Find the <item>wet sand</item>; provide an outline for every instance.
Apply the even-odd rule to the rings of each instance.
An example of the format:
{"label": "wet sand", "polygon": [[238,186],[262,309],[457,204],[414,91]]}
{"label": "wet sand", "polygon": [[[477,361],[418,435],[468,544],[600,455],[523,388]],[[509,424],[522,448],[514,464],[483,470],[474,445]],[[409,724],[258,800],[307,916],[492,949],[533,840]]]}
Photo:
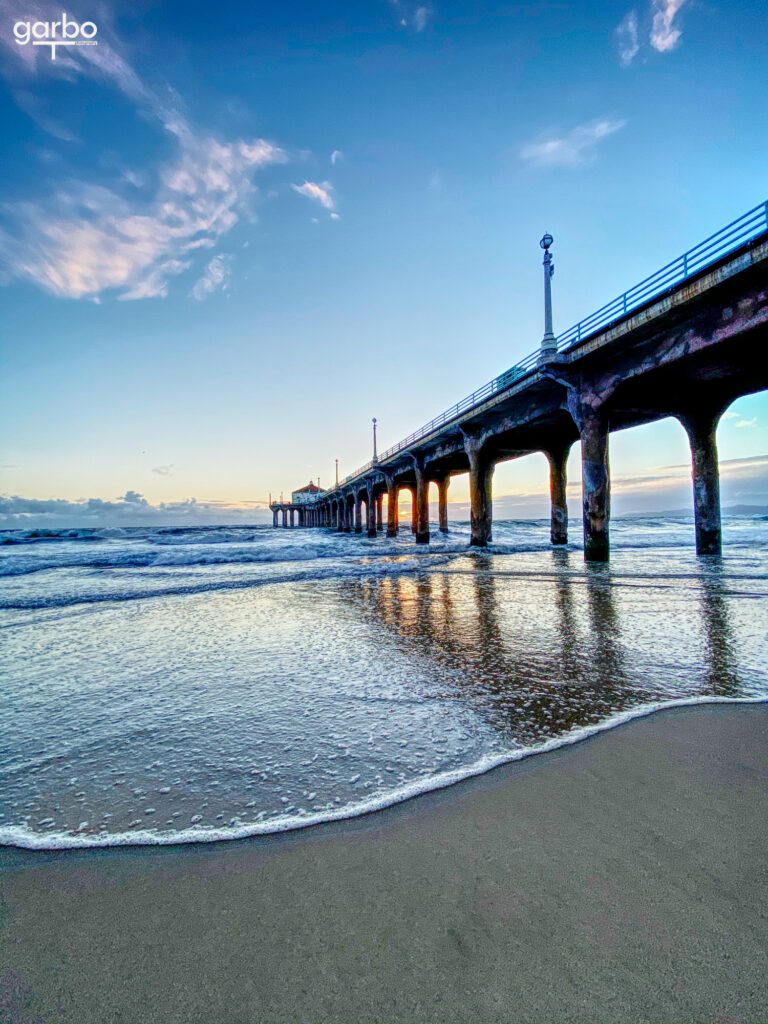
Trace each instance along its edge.
{"label": "wet sand", "polygon": [[536,756],[365,818],[286,835],[210,845],[42,854],[0,849],[0,1022],[146,1023],[153,1022],[286,1022],[548,1022],[762,1022],[768,1021],[768,704],[702,707],[661,712],[557,752]]}

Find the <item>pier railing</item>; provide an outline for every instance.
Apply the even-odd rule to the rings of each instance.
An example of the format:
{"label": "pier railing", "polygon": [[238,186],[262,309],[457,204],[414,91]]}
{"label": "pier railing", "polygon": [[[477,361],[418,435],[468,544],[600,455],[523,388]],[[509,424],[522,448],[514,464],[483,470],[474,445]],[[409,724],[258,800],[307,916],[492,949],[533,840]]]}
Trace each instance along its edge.
{"label": "pier railing", "polygon": [[[699,273],[711,264],[768,230],[768,200],[752,209],[576,324],[557,337],[557,350],[563,351],[583,341],[674,286]],[[541,350],[537,349],[503,373],[469,395],[379,455],[377,465],[384,463],[492,396],[516,384],[533,373],[539,364]],[[375,467],[372,461],[360,467],[338,483],[340,488]]]}

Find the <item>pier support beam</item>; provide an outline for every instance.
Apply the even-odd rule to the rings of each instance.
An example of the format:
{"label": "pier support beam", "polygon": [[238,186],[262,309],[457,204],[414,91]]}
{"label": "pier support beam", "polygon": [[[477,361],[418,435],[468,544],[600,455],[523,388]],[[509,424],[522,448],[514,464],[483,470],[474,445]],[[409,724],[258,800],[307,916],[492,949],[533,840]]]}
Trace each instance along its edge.
{"label": "pier support beam", "polygon": [[414,506],[416,527],[416,544],[428,544],[430,539],[428,495],[429,482],[426,476],[422,459],[416,456],[412,456],[416,481]]}
{"label": "pier support beam", "polygon": [[388,511],[386,537],[391,538],[397,536],[399,527],[398,493],[398,489],[392,477],[385,477],[387,489],[388,503]]}
{"label": "pier support beam", "polygon": [[295,526],[295,511],[292,507],[290,510],[290,528],[294,528]]}
{"label": "pier support beam", "polygon": [[287,528],[287,509],[283,508],[282,511],[282,526],[283,528]]}
{"label": "pier support beam", "polygon": [[567,477],[566,472],[567,462],[571,447],[571,441],[562,446],[544,451],[549,463],[551,508],[550,531],[552,545],[566,544],[568,539],[568,511],[566,497]]}
{"label": "pier support beam", "polygon": [[376,502],[373,495],[372,485],[370,483],[367,489],[366,512],[366,525],[368,538],[376,539]]}
{"label": "pier support beam", "polygon": [[474,437],[465,434],[464,446],[469,462],[470,504],[471,546],[485,547],[492,539],[492,479],[495,466],[488,455],[484,453]]}
{"label": "pier support beam", "polygon": [[718,455],[716,441],[716,429],[724,408],[719,406],[715,410],[701,411],[690,414],[680,414],[679,418],[688,435],[691,452],[696,544],[697,555],[719,555],[721,551],[721,518]]}
{"label": "pier support beam", "polygon": [[278,510],[274,508],[273,513],[273,528],[277,528],[278,526]]}
{"label": "pier support beam", "polygon": [[345,498],[343,503],[344,523],[344,532],[351,533],[353,528],[354,504]]}
{"label": "pier support beam", "polygon": [[450,481],[450,477],[446,477],[437,481],[438,493],[438,509],[439,531],[445,535],[449,532],[448,524],[447,501],[447,494]]}
{"label": "pier support beam", "polygon": [[379,493],[375,499],[376,513],[376,528],[377,532],[383,531],[383,494]]}
{"label": "pier support beam", "polygon": [[579,426],[581,438],[582,460],[582,489],[584,544],[584,557],[587,562],[608,562],[610,552],[609,530],[610,510],[610,487],[608,418],[602,411],[592,412],[584,415]]}
{"label": "pier support beam", "polygon": [[362,533],[362,502],[359,494],[354,497],[354,531],[357,535]]}
{"label": "pier support beam", "polygon": [[335,504],[335,525],[338,532],[343,532],[344,527],[343,508],[341,501],[337,500]]}

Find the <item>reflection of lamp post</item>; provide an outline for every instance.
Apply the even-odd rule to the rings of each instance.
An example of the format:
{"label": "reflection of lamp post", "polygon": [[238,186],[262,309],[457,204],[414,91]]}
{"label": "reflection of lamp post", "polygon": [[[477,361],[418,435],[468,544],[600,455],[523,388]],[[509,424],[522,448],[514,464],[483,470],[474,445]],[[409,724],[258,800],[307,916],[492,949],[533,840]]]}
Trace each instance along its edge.
{"label": "reflection of lamp post", "polygon": [[338,468],[339,461],[337,458],[335,461],[335,469],[336,485],[337,489],[339,485],[339,481]]}
{"label": "reflection of lamp post", "polygon": [[378,462],[377,453],[377,448],[376,427],[377,421],[375,417],[372,419],[373,427],[373,460],[372,460],[374,464]]}
{"label": "reflection of lamp post", "polygon": [[544,257],[543,261],[544,271],[545,299],[545,330],[541,345],[541,357],[544,361],[557,353],[557,340],[553,332],[552,322],[551,278],[554,273],[554,266],[549,249],[553,243],[553,236],[546,232],[540,242],[540,246],[544,251]]}

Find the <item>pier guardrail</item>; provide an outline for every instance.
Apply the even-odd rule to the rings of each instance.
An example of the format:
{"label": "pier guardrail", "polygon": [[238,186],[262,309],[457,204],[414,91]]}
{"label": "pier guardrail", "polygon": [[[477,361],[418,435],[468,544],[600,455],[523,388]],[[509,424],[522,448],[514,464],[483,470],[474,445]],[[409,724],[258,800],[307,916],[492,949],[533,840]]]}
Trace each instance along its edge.
{"label": "pier guardrail", "polygon": [[[650,276],[565,331],[557,337],[557,351],[564,351],[617,321],[647,302],[705,269],[711,264],[768,230],[768,200],[766,200],[675,259]],[[540,353],[538,349],[382,453],[378,458],[377,465],[387,461],[492,396],[519,382],[534,371],[538,365]],[[342,487],[374,468],[374,463],[370,461],[341,480],[338,486]]]}

